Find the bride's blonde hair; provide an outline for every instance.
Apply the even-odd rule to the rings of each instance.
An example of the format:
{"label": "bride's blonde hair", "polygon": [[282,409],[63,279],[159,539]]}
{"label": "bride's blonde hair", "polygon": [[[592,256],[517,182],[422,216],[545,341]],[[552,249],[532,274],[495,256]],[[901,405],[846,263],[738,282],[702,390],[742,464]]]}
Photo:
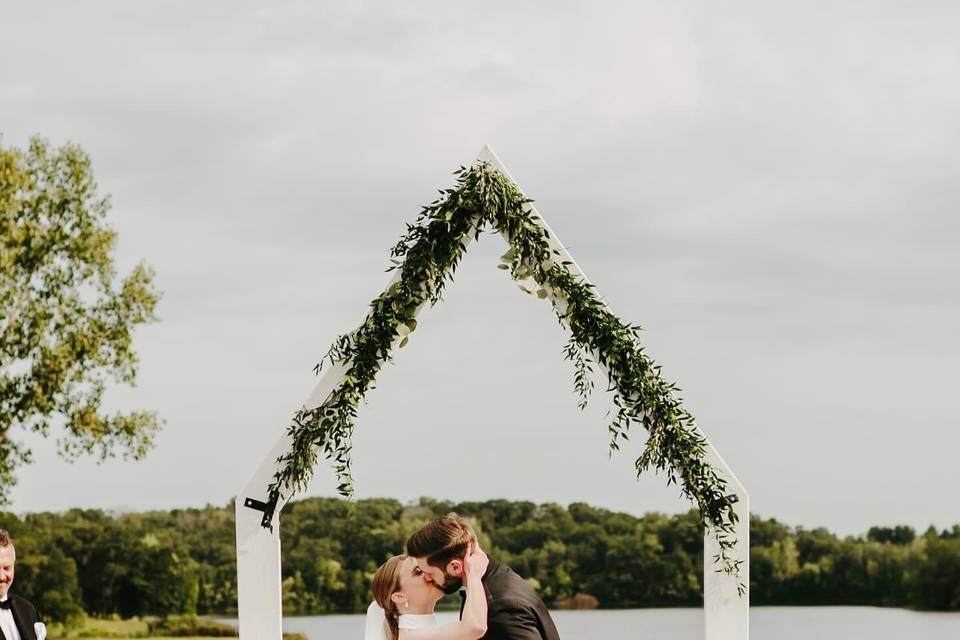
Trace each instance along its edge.
{"label": "bride's blonde hair", "polygon": [[391,596],[400,590],[401,565],[408,556],[404,555],[396,555],[389,559],[377,569],[372,581],[372,591],[374,599],[384,611],[391,633],[392,640],[397,640],[399,633],[399,610]]}

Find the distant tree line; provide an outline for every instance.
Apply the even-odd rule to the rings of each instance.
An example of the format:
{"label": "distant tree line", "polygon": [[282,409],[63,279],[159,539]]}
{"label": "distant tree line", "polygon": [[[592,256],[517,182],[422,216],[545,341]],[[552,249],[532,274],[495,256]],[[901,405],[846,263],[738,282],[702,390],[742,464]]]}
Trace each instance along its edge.
{"label": "distant tree line", "polygon": [[[702,531],[695,512],[673,515],[651,513],[638,517],[577,503],[566,506],[519,501],[447,502],[424,498],[409,506],[392,499],[360,500],[351,508],[338,498],[311,498],[287,504],[282,521],[284,610],[288,615],[364,611],[370,599],[370,578],[380,562],[401,551],[407,536],[432,517],[454,510],[474,521],[486,549],[530,581],[549,604],[595,603],[604,608],[701,605],[702,601]],[[50,620],[79,619],[84,615],[229,614],[236,610],[236,586],[233,506],[126,514],[76,509],[61,513],[32,513],[21,518],[0,511],[0,525],[14,536],[18,555],[14,591],[30,598]],[[874,605],[960,611],[960,526],[939,532],[931,528],[919,536],[911,527],[873,527],[865,536],[841,538],[824,529],[793,528],[771,519],[751,519],[751,603],[758,605]]]}

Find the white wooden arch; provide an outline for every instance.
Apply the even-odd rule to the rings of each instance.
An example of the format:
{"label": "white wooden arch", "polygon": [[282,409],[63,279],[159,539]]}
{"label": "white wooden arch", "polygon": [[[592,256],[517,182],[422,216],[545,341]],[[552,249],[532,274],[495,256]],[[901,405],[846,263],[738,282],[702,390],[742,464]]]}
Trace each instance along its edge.
{"label": "white wooden arch", "polygon": [[[236,529],[238,588],[238,610],[240,637],[245,640],[280,640],[282,635],[280,512],[291,496],[285,491],[273,510],[270,522],[265,521],[264,512],[268,488],[280,468],[279,458],[290,451],[292,442],[285,428],[277,441],[236,500]],[[739,577],[717,572],[713,559],[720,552],[711,530],[704,531],[704,600],[706,640],[749,640],[749,591],[740,596],[737,587],[741,583],[749,585],[749,495],[708,439],[706,445],[708,460],[736,499],[734,507],[739,519],[734,532],[737,542],[730,556],[742,563]],[[341,383],[348,365],[329,366],[304,406],[308,409],[320,406]],[[586,277],[535,208],[539,224],[549,232],[548,236],[560,259],[569,261],[569,269],[586,281]],[[477,158],[478,162],[485,161],[515,184],[507,169],[489,146],[485,146]],[[400,271],[396,270],[388,286],[399,279]],[[593,361],[606,373],[598,359]],[[399,339],[393,345],[394,350],[398,347]]]}

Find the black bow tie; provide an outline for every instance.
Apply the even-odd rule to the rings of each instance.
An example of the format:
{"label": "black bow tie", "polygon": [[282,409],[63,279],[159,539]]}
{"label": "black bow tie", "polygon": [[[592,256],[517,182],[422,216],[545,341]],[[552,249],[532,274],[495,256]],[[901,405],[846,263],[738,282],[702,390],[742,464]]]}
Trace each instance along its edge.
{"label": "black bow tie", "polygon": [[12,599],[8,597],[5,601],[0,601],[0,609],[8,609],[8,610],[12,608]]}

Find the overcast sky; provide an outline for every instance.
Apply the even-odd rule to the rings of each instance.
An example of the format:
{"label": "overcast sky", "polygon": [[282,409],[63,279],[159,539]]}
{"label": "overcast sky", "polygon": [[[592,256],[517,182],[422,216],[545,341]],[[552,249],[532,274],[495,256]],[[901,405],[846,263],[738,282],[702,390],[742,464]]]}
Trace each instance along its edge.
{"label": "overcast sky", "polygon": [[[489,142],[619,317],[644,326],[644,343],[751,495],[754,512],[793,523],[857,534],[876,524],[946,525],[960,522],[960,426],[955,405],[960,343],[960,44],[960,8],[953,2],[772,3],[254,2],[8,3],[0,20],[0,127],[5,145],[23,146],[32,134],[81,144],[92,156],[101,191],[111,194],[122,269],[144,260],[158,272],[161,322],[138,331],[139,386],[112,392],[111,407],[156,409],[167,423],[146,461],[67,464],[56,456],[56,443],[17,433],[33,446],[36,463],[20,471],[12,509],[23,512],[82,506],[138,510],[225,503],[241,489],[316,382],[310,370],[336,336],[355,327],[387,280],[388,250],[426,202]],[[634,513],[687,509],[662,476],[635,482],[631,466],[643,440],[608,460],[603,392],[580,414],[562,349],[566,339],[546,304],[524,296],[495,265],[505,246],[490,234],[473,245],[442,305],[424,311],[410,344],[382,374],[361,411],[354,442],[357,495],[585,502]],[[322,466],[308,494],[333,495],[332,473]]]}

